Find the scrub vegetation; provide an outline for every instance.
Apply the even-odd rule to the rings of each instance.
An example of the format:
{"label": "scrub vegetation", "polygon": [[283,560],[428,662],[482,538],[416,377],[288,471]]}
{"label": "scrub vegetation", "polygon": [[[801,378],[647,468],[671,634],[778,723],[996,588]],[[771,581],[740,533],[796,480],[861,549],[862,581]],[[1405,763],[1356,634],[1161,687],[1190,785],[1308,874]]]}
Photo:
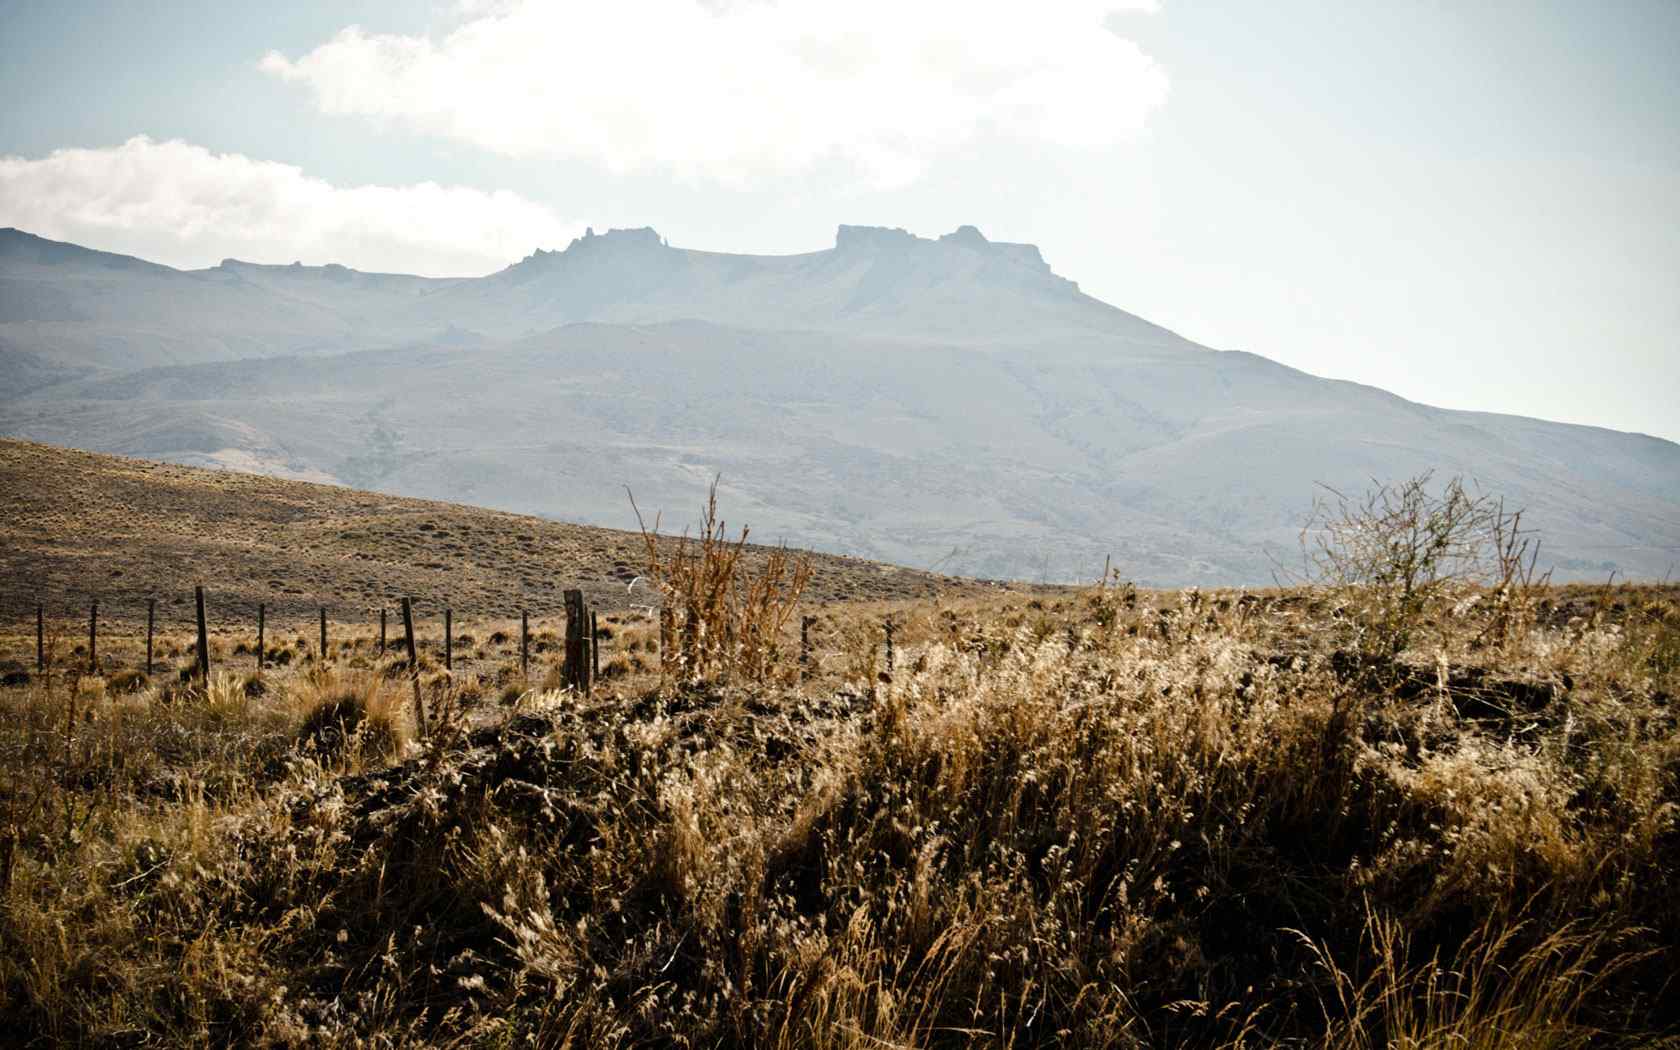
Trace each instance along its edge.
{"label": "scrub vegetation", "polygon": [[[1089,589],[783,608],[801,565],[734,578],[722,534],[649,572],[666,595],[695,595],[698,659],[661,660],[659,639],[688,629],[682,608],[614,616],[595,695],[556,690],[547,654],[521,678],[515,653],[477,628],[475,670],[421,671],[432,734],[414,731],[407,669],[358,640],[320,664],[301,654],[264,678],[218,673],[209,684],[23,671],[0,704],[0,1027],[25,1044],[661,1047],[1555,1047],[1680,1045],[1680,966],[1680,587],[1552,586],[1509,562],[1516,523],[1494,505],[1475,515],[1427,484],[1408,497],[1426,537],[1444,511],[1474,557],[1406,574],[1378,559],[1272,591],[1139,591],[1116,574]],[[1378,502],[1336,505],[1306,539],[1338,555],[1395,529]],[[811,659],[800,661],[799,626],[810,615]]]}

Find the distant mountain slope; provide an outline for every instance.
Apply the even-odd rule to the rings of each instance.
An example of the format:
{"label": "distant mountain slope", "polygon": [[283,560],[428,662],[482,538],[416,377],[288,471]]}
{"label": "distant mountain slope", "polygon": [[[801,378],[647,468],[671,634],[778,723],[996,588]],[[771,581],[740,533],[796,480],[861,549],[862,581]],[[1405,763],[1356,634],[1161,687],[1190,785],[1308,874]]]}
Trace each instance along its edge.
{"label": "distant mountain slope", "polygon": [[26,351],[62,367],[124,369],[393,345],[406,335],[431,334],[430,330],[403,327],[403,311],[424,289],[447,287],[448,281],[363,274],[340,267],[267,267],[228,261],[210,270],[186,271],[48,240],[13,229],[0,230],[0,357]]}
{"label": "distant mountain slope", "polygon": [[[520,609],[547,616],[561,611],[564,588],[579,587],[607,609],[648,601],[645,587],[626,588],[645,562],[639,533],[574,526],[464,506],[80,452],[32,443],[0,441],[0,625],[32,621],[37,600],[56,618],[85,614],[88,601],[99,600],[103,619],[143,620],[148,596],[178,621],[199,582],[212,594],[221,614],[249,620],[260,600],[274,616],[308,616],[324,604],[333,618],[354,619],[411,595],[432,615],[447,603],[464,618],[516,617]],[[978,584],[863,561],[816,555],[809,599],[817,601],[979,594]],[[756,562],[764,549],[754,546],[746,560]],[[688,521],[697,506],[671,520]]]}
{"label": "distant mountain slope", "polygon": [[[131,342],[202,339],[241,316],[220,294],[281,303],[245,328],[258,352],[115,362],[51,342],[62,326],[0,319],[1,434],[194,464],[248,469],[623,527],[626,483],[647,506],[689,508],[719,470],[730,503],[766,536],[861,556],[988,577],[1067,579],[1094,575],[1108,557],[1146,584],[1263,583],[1299,557],[1298,529],[1320,482],[1351,492],[1427,470],[1468,475],[1528,513],[1558,578],[1661,577],[1680,559],[1680,446],[1654,438],[1504,416],[1439,410],[1356,384],[1316,378],[1248,353],[1211,351],[1082,294],[1025,245],[991,244],[969,227],[934,241],[896,231],[843,227],[832,250],[782,257],[733,256],[671,248],[650,229],[591,235],[483,278],[441,281],[323,267],[223,266],[190,274],[33,240],[0,255],[0,275],[36,281],[74,306],[94,275],[135,272],[117,283],[150,305],[102,304],[101,325]],[[203,319],[165,324],[170,308]]]}

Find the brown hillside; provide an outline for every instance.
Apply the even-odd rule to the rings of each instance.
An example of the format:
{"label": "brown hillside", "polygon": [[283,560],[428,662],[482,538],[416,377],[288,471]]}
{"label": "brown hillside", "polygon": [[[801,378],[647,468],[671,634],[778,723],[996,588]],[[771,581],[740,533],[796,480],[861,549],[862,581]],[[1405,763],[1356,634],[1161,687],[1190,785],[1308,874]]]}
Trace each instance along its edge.
{"label": "brown hillside", "polygon": [[[324,604],[334,619],[355,619],[410,594],[422,607],[444,605],[478,616],[548,615],[561,611],[563,590],[576,586],[607,610],[652,601],[643,584],[626,590],[645,562],[639,533],[559,523],[515,514],[241,473],[213,471],[8,440],[0,442],[0,624],[32,620],[37,600],[56,618],[82,616],[91,600],[99,601],[101,620],[143,620],[146,598],[157,597],[161,615],[174,620],[191,608],[193,585],[202,582],[217,609],[244,617],[261,601],[278,615],[308,614]],[[840,556],[813,554],[814,576],[806,597],[813,601],[904,599],[936,594],[979,593],[984,584]],[[698,508],[665,508],[665,522],[678,528]],[[748,560],[762,559],[764,548],[754,548]]]}

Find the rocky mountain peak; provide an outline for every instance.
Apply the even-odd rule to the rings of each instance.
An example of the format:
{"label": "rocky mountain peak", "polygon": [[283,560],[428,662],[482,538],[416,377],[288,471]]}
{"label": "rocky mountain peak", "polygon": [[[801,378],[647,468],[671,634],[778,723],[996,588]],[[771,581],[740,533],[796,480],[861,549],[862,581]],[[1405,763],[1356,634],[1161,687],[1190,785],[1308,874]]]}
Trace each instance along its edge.
{"label": "rocky mountain peak", "polygon": [[666,248],[666,241],[651,227],[611,229],[602,234],[596,234],[592,227],[587,227],[583,236],[572,240],[565,252],[633,251]]}
{"label": "rocky mountain peak", "polygon": [[901,228],[847,225],[843,224],[838,227],[834,249],[841,252],[858,251],[906,250],[923,240]]}
{"label": "rocky mountain peak", "polygon": [[981,249],[988,247],[990,243],[976,226],[964,224],[949,234],[942,235],[939,239],[940,243],[960,245]]}
{"label": "rocky mountain peak", "polygon": [[589,260],[628,260],[647,259],[670,249],[665,239],[651,227],[611,229],[599,234],[589,226],[583,235],[575,238],[564,249],[556,250],[537,249],[518,263],[512,264],[505,272],[544,272],[550,267],[564,264],[568,269],[579,262]]}
{"label": "rocky mountain peak", "polygon": [[989,258],[1006,259],[1042,273],[1049,273],[1050,269],[1036,245],[991,241],[974,225],[965,224],[935,240],[919,237],[901,228],[841,225],[836,236],[835,250],[841,254],[866,253],[881,255],[907,255],[918,252],[933,255],[954,250],[979,254]]}

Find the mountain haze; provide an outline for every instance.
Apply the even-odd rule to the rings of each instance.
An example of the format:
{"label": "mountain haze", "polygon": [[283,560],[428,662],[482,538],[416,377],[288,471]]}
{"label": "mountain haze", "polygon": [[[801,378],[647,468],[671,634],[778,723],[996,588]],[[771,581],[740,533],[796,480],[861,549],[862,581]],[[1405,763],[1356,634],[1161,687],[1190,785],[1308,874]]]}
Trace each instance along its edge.
{"label": "mountain haze", "polygon": [[721,471],[725,509],[761,537],[973,575],[1063,579],[1092,576],[1108,554],[1140,583],[1267,583],[1277,562],[1298,558],[1297,531],[1319,482],[1352,491],[1428,469],[1469,475],[1527,513],[1559,578],[1660,577],[1680,558],[1680,446],[1654,438],[1516,417],[1435,409],[1365,386],[1314,377],[1248,353],[1212,351],[1089,296],[1051,270],[1033,246],[990,242],[971,226],[931,241],[897,230],[842,226],[831,249],[792,256],[741,256],[672,248],[651,229],[591,234],[478,279],[439,279],[231,261],[191,272],[0,230],[0,434],[197,465],[220,465],[621,527],[632,523],[623,486],[679,523],[690,517],[707,481]]}

